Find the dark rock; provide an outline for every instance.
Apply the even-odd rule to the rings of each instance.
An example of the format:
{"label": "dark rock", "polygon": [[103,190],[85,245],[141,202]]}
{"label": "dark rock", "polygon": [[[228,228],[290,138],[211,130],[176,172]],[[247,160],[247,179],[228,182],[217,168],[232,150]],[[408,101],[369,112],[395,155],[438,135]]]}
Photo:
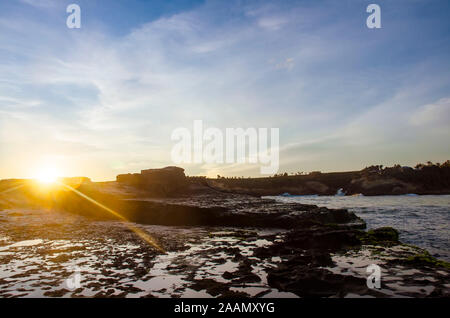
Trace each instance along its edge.
{"label": "dark rock", "polygon": [[226,271],[225,271],[222,276],[225,279],[230,280],[234,278],[236,276],[234,275],[233,274],[233,273]]}
{"label": "dark rock", "polygon": [[[163,193],[163,197],[153,198],[137,199],[124,194],[118,189],[105,192],[105,187],[110,190],[111,185],[104,186],[93,183],[83,183],[77,188],[76,192],[69,189],[56,187],[44,195],[35,193],[33,184],[26,184],[14,192],[14,196],[25,206],[62,210],[76,214],[102,220],[113,219],[126,219],[133,222],[145,224],[184,226],[218,226],[274,228],[281,228],[290,229],[332,224],[337,227],[346,227],[361,228],[365,227],[365,223],[353,213],[343,209],[335,210],[309,205],[293,203],[283,203],[268,199],[264,199],[242,194],[225,193],[203,186],[202,190],[197,189],[196,193],[188,193],[174,197],[166,197],[170,194],[178,193],[176,189],[183,184],[182,180],[175,182],[177,178],[184,179],[184,172],[178,168],[170,167],[164,169],[147,171],[143,174],[150,180],[147,184],[158,185],[154,190],[153,194],[159,191]],[[241,239],[250,238],[252,234],[242,232]],[[169,180],[173,183],[167,183],[166,189],[159,185]],[[128,238],[134,237],[134,233],[123,233]]]}
{"label": "dark rock", "polygon": [[409,257],[405,259],[395,260],[390,261],[391,264],[398,264],[410,266],[414,266],[416,268],[444,268],[450,271],[450,263],[442,260],[437,259],[429,254],[427,251],[423,251],[423,253],[417,254]]}
{"label": "dark rock", "polygon": [[399,231],[391,227],[382,227],[377,229],[369,230],[367,234],[377,240],[385,241],[398,242],[399,238]]}
{"label": "dark rock", "polygon": [[249,295],[243,292],[233,291],[229,290],[224,292],[218,297],[220,298],[247,298]]}
{"label": "dark rock", "polygon": [[268,276],[268,281],[269,285],[282,291],[291,292],[301,297],[318,297],[343,296],[344,289],[341,287],[345,285],[345,292],[354,292],[360,294],[372,293],[366,286],[366,280],[358,277],[334,274],[325,269],[317,268],[312,268],[308,266],[298,266],[296,267],[280,267],[270,272]]}
{"label": "dark rock", "polygon": [[160,169],[152,169],[142,170],[140,174],[128,174],[118,175],[116,179],[118,183],[125,184],[143,189],[149,193],[158,196],[169,196],[179,194],[187,189],[188,183],[186,177],[182,168],[170,166]]}
{"label": "dark rock", "polygon": [[372,245],[385,246],[391,246],[395,245],[400,244],[399,239],[399,232],[395,229],[391,227],[380,227],[382,228],[373,229],[366,232],[362,232],[358,235],[360,240],[362,244]]}
{"label": "dark rock", "polygon": [[68,290],[64,289],[59,289],[61,290],[47,291],[42,295],[49,297],[57,297],[59,298],[63,296],[69,292]]}
{"label": "dark rock", "polygon": [[202,280],[195,280],[193,284],[189,287],[192,289],[197,291],[206,290],[207,293],[213,296],[217,296],[222,295],[228,292],[229,292],[229,287],[227,284],[218,282],[212,279],[204,279]]}

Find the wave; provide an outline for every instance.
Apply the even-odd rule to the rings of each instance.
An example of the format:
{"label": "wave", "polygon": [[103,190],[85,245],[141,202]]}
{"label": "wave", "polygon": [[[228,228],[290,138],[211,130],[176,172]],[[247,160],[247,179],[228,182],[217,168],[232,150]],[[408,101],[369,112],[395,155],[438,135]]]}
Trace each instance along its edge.
{"label": "wave", "polygon": [[319,197],[319,195],[318,194],[308,195],[295,195],[285,192],[287,193],[284,193],[278,196],[285,197]]}

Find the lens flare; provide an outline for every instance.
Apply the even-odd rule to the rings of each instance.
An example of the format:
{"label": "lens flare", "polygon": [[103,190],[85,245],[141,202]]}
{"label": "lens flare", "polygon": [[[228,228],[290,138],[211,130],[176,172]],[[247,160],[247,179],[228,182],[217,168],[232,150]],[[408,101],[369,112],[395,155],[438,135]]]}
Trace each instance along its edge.
{"label": "lens flare", "polygon": [[45,184],[49,184],[54,183],[57,181],[58,177],[58,171],[54,168],[50,167],[46,167],[41,170],[36,174],[35,179],[41,183]]}
{"label": "lens flare", "polygon": [[94,204],[113,215],[119,219],[126,226],[142,239],[144,241],[158,250],[163,253],[167,253],[150,234],[139,228],[134,225],[128,220],[119,213],[113,210],[97,201],[81,192],[70,186],[61,182],[57,182],[62,186],[71,191],[90,202]]}

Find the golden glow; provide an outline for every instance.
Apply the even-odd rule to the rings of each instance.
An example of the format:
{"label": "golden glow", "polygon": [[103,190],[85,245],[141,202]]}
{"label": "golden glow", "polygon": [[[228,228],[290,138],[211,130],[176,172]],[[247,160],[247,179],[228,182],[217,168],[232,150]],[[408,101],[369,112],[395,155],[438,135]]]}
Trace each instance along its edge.
{"label": "golden glow", "polygon": [[[42,169],[38,175],[37,173],[35,178],[39,183],[43,183],[50,186],[38,186],[34,188],[42,194],[51,193],[59,189],[64,188],[73,192],[84,199],[96,205],[114,216],[122,222],[125,226],[131,230],[145,242],[165,254],[164,248],[148,233],[135,225],[119,213],[99,202],[76,189],[72,186],[64,183],[58,179],[58,175],[56,169]],[[19,185],[0,191],[0,196],[16,190],[24,186],[26,184],[19,184]]]}
{"label": "golden glow", "polygon": [[24,184],[20,184],[20,185],[13,187],[7,189],[0,192],[0,195],[10,193],[8,192],[12,192],[24,186]]}
{"label": "golden glow", "polygon": [[56,168],[54,167],[47,167],[43,168],[36,174],[35,179],[41,183],[47,184],[51,184],[56,182],[58,178],[58,172]]}
{"label": "golden glow", "polygon": [[75,193],[81,197],[103,209],[116,217],[122,221],[125,225],[142,239],[150,245],[154,247],[161,252],[165,254],[165,251],[150,234],[147,233],[143,230],[137,227],[130,222],[124,217],[117,212],[111,209],[90,197],[68,185],[63,183],[58,183],[67,189]]}

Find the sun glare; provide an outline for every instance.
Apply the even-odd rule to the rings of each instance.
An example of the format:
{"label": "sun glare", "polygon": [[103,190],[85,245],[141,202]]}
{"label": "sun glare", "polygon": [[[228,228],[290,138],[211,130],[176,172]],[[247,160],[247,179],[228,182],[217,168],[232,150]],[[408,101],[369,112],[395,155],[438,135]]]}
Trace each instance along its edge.
{"label": "sun glare", "polygon": [[42,169],[39,173],[38,172],[35,178],[41,183],[48,184],[50,184],[56,182],[58,177],[58,172],[53,168],[44,168],[46,169]]}

